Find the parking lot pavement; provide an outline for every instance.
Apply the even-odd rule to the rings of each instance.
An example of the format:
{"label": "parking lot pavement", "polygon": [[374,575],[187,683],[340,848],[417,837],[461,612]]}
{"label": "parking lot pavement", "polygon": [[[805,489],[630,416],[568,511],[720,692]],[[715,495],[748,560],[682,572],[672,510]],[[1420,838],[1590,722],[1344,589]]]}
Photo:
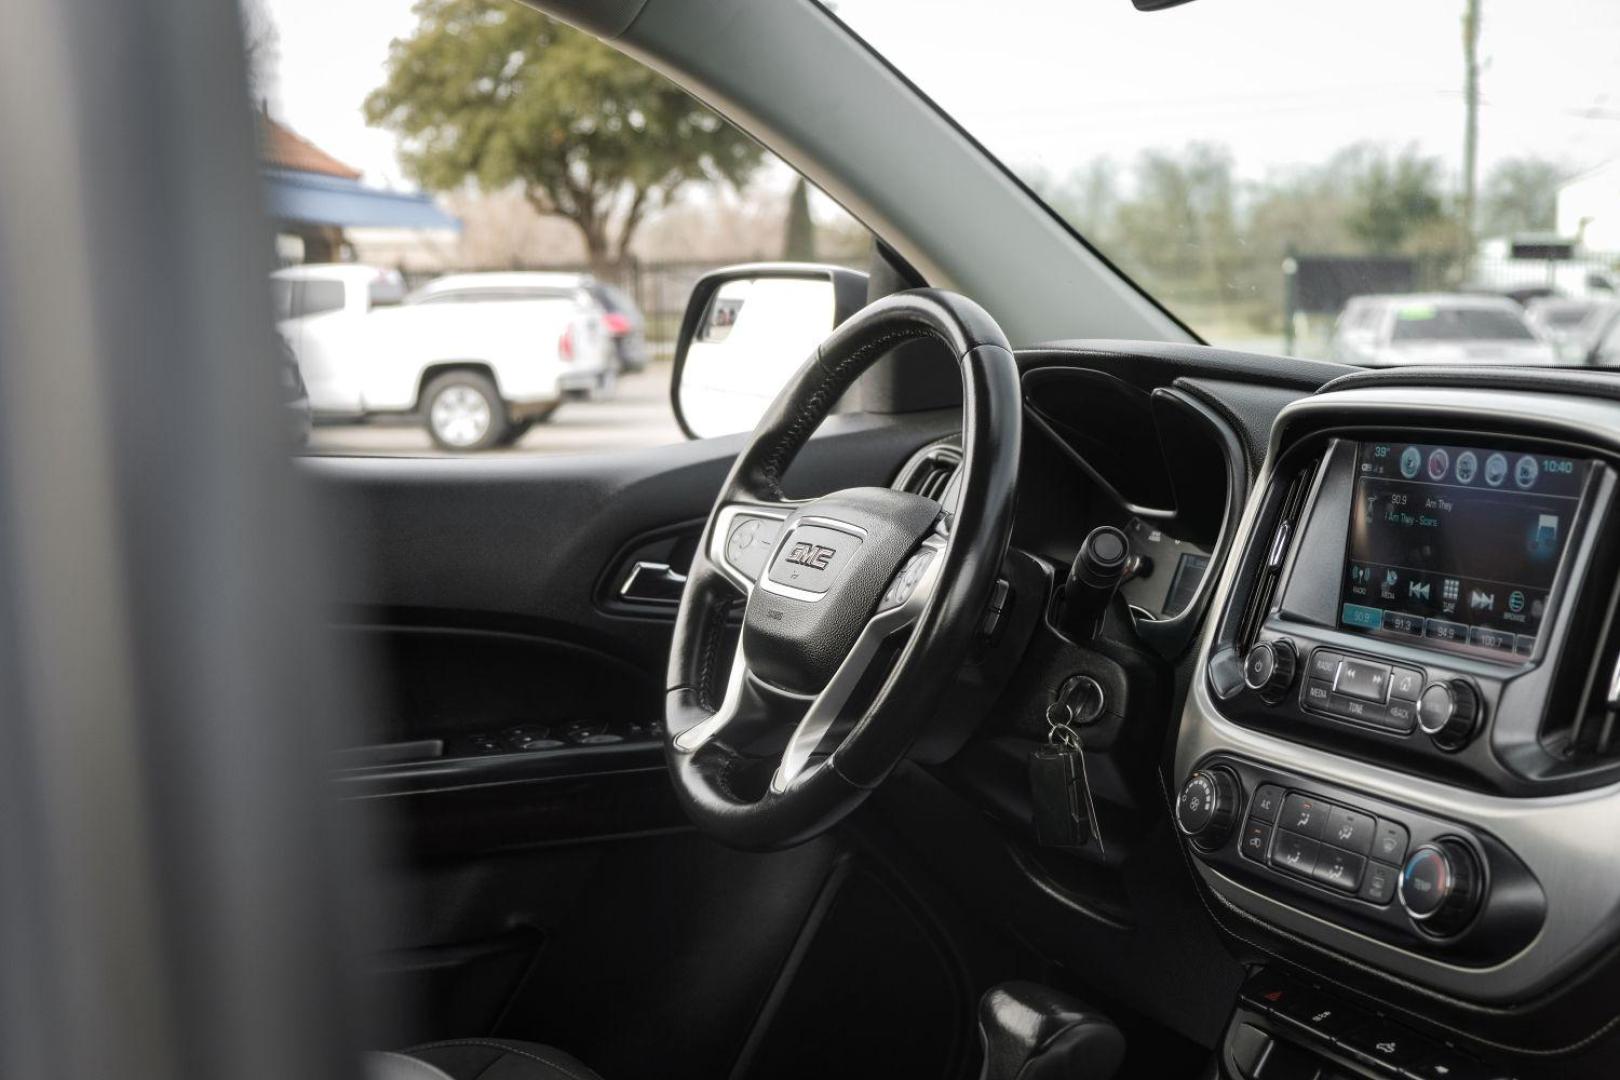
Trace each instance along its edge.
{"label": "parking lot pavement", "polygon": [[[669,404],[670,364],[654,363],[645,372],[621,377],[615,396],[608,401],[573,401],[565,403],[548,422],[534,426],[514,447],[481,452],[486,455],[578,453],[663,445],[684,440]],[[468,456],[438,450],[418,420],[404,423],[317,426],[312,433],[308,445],[309,453],[397,456]]]}

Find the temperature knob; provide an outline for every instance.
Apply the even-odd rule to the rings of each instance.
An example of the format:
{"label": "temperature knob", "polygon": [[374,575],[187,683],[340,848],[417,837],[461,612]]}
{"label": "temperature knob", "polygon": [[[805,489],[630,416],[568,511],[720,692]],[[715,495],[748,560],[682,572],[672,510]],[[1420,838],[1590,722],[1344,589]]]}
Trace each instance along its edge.
{"label": "temperature knob", "polygon": [[1185,783],[1177,799],[1176,818],[1179,829],[1202,848],[1212,850],[1219,847],[1231,833],[1237,814],[1240,791],[1237,778],[1227,768],[1215,767],[1194,772]]}
{"label": "temperature knob", "polygon": [[1457,839],[1442,839],[1418,847],[1407,860],[1399,878],[1399,892],[1402,905],[1413,920],[1426,931],[1439,936],[1448,936],[1462,930],[1472,919],[1479,906],[1484,889],[1484,879],[1478,860],[1469,847]]}

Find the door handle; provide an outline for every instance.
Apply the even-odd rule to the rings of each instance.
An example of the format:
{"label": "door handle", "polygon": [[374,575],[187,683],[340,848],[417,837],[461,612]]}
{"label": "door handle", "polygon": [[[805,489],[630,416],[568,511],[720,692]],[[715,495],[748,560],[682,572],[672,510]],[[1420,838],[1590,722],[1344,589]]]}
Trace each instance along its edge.
{"label": "door handle", "polygon": [[667,563],[652,561],[638,561],[631,566],[619,589],[619,598],[626,602],[672,606],[677,606],[680,602],[687,580],[687,575],[676,571]]}

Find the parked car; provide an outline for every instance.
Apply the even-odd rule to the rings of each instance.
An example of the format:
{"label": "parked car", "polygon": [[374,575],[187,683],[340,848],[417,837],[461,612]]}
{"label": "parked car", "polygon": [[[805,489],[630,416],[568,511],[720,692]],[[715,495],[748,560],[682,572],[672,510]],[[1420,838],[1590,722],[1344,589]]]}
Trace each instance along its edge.
{"label": "parked car", "polygon": [[1332,344],[1332,356],[1341,362],[1373,367],[1440,364],[1553,365],[1559,361],[1553,346],[1536,335],[1518,305],[1505,297],[1459,294],[1372,295],[1352,298],[1339,317]]}
{"label": "parked car", "polygon": [[613,345],[618,372],[639,372],[647,366],[649,355],[645,337],[645,318],[633,299],[621,289],[584,274],[540,271],[513,271],[452,274],[438,278],[407,298],[407,303],[483,300],[511,300],[547,298],[573,294],[583,304],[596,306]]}
{"label": "parked car", "polygon": [[309,397],[294,353],[286,338],[277,334],[278,382],[282,392],[282,400],[287,426],[286,430],[290,443],[295,447],[302,447],[307,444],[312,424]]}
{"label": "parked car", "polygon": [[1578,299],[1559,297],[1548,297],[1531,301],[1526,307],[1526,318],[1534,330],[1554,347],[1562,363],[1578,365],[1584,364],[1593,343],[1594,333],[1604,314],[1613,307],[1612,303],[1597,299]]}
{"label": "parked car", "polygon": [[453,275],[407,297],[398,273],[366,265],[328,264],[288,268],[273,274],[277,323],[296,354],[315,417],[326,420],[418,416],[437,445],[450,450],[479,450],[514,442],[535,423],[549,419],[565,398],[611,393],[617,375],[613,349],[600,308],[578,289],[510,295],[493,288],[459,288],[457,278],[487,278],[499,275]]}

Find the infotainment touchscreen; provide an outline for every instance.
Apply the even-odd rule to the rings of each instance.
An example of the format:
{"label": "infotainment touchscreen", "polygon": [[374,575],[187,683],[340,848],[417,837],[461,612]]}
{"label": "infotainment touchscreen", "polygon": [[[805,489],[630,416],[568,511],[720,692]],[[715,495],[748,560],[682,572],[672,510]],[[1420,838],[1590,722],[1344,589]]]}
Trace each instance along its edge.
{"label": "infotainment touchscreen", "polygon": [[1393,441],[1358,444],[1354,494],[1340,608],[1341,627],[1512,662],[1530,655],[1546,612],[1557,569],[1576,517],[1590,462],[1577,459],[1501,448]]}

